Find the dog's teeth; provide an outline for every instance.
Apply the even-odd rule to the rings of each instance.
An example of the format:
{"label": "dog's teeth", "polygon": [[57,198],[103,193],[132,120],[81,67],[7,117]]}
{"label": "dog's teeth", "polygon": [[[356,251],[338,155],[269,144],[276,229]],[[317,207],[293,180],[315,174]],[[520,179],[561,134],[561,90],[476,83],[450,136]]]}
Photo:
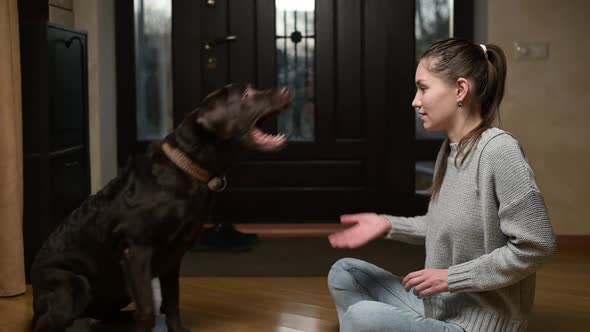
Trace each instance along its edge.
{"label": "dog's teeth", "polygon": [[285,134],[279,134],[275,135],[266,133],[262,131],[254,131],[255,137],[259,144],[279,144],[283,142],[287,139]]}
{"label": "dog's teeth", "polygon": [[254,135],[256,138],[260,138],[264,136],[264,134],[258,130],[256,130],[255,132],[254,130]]}

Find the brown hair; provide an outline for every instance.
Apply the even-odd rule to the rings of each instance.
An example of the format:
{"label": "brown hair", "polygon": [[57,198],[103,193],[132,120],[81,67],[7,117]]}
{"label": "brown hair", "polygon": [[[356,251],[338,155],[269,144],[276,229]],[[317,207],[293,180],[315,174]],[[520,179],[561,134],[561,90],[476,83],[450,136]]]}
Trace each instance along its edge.
{"label": "brown hair", "polygon": [[[494,122],[499,116],[499,106],[503,97],[507,67],[505,54],[499,46],[492,44],[485,45],[486,51],[480,45],[464,40],[451,38],[434,43],[422,54],[421,59],[430,59],[429,71],[454,84],[460,78],[471,80],[475,86],[475,95],[481,104],[481,116],[483,121],[458,142],[458,155],[463,156],[460,163],[462,166],[467,157],[477,144],[483,132],[492,126]],[[447,165],[446,161],[450,153],[450,147],[447,141],[444,147],[442,159],[438,166],[432,188],[432,199],[436,201],[446,172]]]}

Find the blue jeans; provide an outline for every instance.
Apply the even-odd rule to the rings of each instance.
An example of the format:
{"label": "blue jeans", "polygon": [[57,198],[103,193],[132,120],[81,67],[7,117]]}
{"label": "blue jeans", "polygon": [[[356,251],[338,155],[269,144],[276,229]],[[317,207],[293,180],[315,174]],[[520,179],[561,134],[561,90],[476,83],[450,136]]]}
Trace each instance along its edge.
{"label": "blue jeans", "polygon": [[337,309],[341,332],[380,331],[394,331],[399,332],[430,331],[453,332],[464,331],[459,325],[425,317],[423,301],[415,296],[412,289],[409,293],[402,286],[402,279],[372,264],[354,258],[342,258],[331,267],[328,278],[328,285]]}

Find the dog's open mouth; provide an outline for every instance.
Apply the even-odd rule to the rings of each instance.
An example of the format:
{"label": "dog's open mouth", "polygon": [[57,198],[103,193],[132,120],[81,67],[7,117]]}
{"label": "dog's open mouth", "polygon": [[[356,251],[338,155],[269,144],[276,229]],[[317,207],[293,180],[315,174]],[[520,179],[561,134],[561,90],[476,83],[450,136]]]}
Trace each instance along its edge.
{"label": "dog's open mouth", "polygon": [[249,135],[254,144],[260,149],[266,151],[273,151],[281,149],[286,145],[287,139],[283,134],[275,135],[266,133],[256,127],[255,127],[250,131]]}
{"label": "dog's open mouth", "polygon": [[284,148],[287,142],[287,137],[283,134],[278,134],[276,135],[264,132],[261,128],[263,123],[268,119],[278,116],[278,114],[288,109],[291,99],[286,89],[283,89],[281,98],[283,100],[279,107],[268,112],[257,120],[255,124],[248,134],[251,141],[256,147],[258,149],[264,151],[275,151]]}

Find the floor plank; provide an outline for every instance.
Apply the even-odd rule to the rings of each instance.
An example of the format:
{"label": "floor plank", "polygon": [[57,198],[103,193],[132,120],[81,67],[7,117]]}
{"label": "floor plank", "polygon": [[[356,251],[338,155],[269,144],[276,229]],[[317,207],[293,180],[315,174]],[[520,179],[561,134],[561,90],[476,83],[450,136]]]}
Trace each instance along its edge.
{"label": "floor plank", "polygon": [[[261,331],[292,332],[297,331],[321,331],[334,332],[338,330],[336,314],[323,277],[187,277],[181,279],[181,309],[186,326],[195,331],[225,332],[230,331],[256,332]],[[529,331],[547,332],[552,331],[587,331],[590,320],[590,252],[582,250],[562,251],[540,270],[538,274],[536,306],[530,323]],[[28,331],[32,310],[31,290],[24,295],[11,298],[0,298],[0,331],[6,332]],[[80,320],[68,332],[90,331],[95,332],[128,330],[128,326],[115,327],[85,320]],[[163,318],[159,317],[156,331],[165,331]]]}

